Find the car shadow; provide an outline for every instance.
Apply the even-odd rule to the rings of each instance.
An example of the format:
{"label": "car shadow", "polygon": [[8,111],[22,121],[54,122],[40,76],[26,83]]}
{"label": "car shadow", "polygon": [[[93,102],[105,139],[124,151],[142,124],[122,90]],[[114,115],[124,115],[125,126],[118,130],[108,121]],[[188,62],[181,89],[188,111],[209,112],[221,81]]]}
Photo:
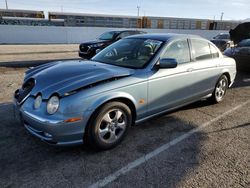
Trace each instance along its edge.
{"label": "car shadow", "polygon": [[250,123],[246,123],[244,124],[238,125],[233,127],[222,129],[210,132],[207,132],[207,134],[216,133],[227,131],[241,128],[249,127],[250,125]]}
{"label": "car shadow", "polygon": [[[28,134],[22,125],[15,117],[13,106],[12,104],[0,104],[1,123],[0,128],[0,168],[4,169],[1,173],[0,187],[41,186],[56,186],[60,181],[65,186],[85,187],[101,179],[146,154],[197,127],[196,125],[176,117],[173,113],[154,118],[138,126],[133,126],[124,141],[117,147],[111,150],[97,152],[89,149],[83,146],[65,147],[54,147],[46,144]],[[200,145],[206,140],[206,135],[197,132],[193,137],[188,139],[189,143],[183,142],[179,143],[164,153],[164,168],[173,169],[173,171],[166,171],[163,180],[166,186],[177,186],[180,181],[188,174],[192,173],[192,169],[196,168],[199,164]],[[158,185],[157,179],[153,180],[149,178],[150,170],[159,170],[147,168],[144,172],[144,178],[136,181],[146,185]],[[146,166],[148,164],[142,164],[142,166]]]}

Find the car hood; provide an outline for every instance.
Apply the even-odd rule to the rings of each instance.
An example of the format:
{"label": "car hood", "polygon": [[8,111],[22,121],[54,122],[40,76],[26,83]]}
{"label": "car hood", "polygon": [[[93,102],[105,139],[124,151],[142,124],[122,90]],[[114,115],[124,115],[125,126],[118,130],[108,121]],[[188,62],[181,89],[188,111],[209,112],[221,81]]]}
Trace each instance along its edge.
{"label": "car hood", "polygon": [[85,42],[80,45],[91,45],[101,43],[106,43],[110,41],[106,40],[101,40],[97,39],[99,40],[89,41]]}
{"label": "car hood", "polygon": [[43,99],[48,99],[53,93],[57,93],[59,96],[63,96],[66,93],[74,91],[79,89],[85,87],[104,81],[109,80],[114,80],[114,78],[124,77],[132,75],[134,73],[133,69],[119,67],[117,66],[109,65],[92,61],[67,61],[65,62],[56,62],[38,67],[30,70],[26,72],[25,82],[31,78],[35,79],[35,85],[31,92],[31,95],[35,96],[39,93],[43,93],[42,94]]}
{"label": "car hood", "polygon": [[231,40],[227,39],[212,39],[211,42],[216,42],[214,43],[221,42],[229,42]]}
{"label": "car hood", "polygon": [[241,41],[245,39],[246,39],[250,38],[250,22],[244,22],[246,23],[239,24],[235,29],[231,29],[229,33],[230,33],[231,40],[235,43],[233,44],[237,44]]}

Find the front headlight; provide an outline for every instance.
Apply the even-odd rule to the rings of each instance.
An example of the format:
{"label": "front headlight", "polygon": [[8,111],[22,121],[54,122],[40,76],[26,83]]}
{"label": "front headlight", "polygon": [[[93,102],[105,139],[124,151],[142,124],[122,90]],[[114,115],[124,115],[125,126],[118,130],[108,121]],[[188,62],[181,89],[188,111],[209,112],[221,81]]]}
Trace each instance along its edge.
{"label": "front headlight", "polygon": [[52,96],[49,100],[47,104],[47,112],[52,115],[53,114],[58,110],[59,106],[59,98],[58,97],[54,95],[55,96]]}
{"label": "front headlight", "polygon": [[42,100],[42,96],[40,95],[38,95],[35,100],[34,103],[34,108],[37,109],[41,106]]}
{"label": "front headlight", "polygon": [[96,48],[100,47],[104,45],[104,43],[96,43],[98,44],[93,44],[89,46],[92,48]]}

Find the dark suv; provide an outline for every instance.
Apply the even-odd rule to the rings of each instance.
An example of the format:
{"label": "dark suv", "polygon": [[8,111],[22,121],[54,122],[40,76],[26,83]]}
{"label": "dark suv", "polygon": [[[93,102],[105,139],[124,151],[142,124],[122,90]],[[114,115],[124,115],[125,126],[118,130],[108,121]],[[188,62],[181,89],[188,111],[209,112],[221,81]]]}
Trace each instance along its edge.
{"label": "dark suv", "polygon": [[230,36],[230,34],[228,33],[220,33],[220,34],[214,37],[213,38],[211,41],[212,42],[219,48],[222,52],[228,48],[233,46],[233,41],[231,41]]}
{"label": "dark suv", "polygon": [[92,58],[97,52],[103,49],[109,45],[117,41],[118,40],[128,36],[138,34],[142,34],[147,33],[143,31],[131,30],[124,30],[122,31],[111,31],[103,33],[103,34],[94,41],[87,42],[80,44],[79,49],[79,56],[83,58],[88,59]]}

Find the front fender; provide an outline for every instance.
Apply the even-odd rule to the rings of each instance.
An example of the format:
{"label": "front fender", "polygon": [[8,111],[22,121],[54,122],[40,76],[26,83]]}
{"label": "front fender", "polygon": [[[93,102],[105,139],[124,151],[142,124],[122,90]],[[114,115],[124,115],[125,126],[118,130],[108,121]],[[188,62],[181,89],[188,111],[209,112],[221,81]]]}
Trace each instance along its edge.
{"label": "front fender", "polygon": [[105,103],[109,101],[114,100],[120,98],[128,99],[129,100],[133,103],[136,109],[137,109],[137,104],[135,98],[131,95],[127,93],[123,92],[112,92],[114,93],[110,93],[105,95],[101,97],[97,97],[99,98],[95,100],[91,100],[94,102],[90,104],[88,109],[86,110],[90,111],[94,111],[99,107]]}

